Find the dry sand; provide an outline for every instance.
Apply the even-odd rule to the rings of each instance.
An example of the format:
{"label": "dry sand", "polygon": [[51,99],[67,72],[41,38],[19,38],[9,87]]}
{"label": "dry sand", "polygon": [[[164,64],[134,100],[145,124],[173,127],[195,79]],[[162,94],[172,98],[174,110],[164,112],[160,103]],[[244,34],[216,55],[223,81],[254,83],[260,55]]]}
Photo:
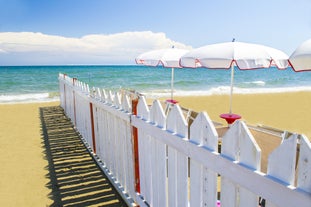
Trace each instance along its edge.
{"label": "dry sand", "polygon": [[51,192],[46,186],[50,181],[48,176],[48,162],[45,158],[44,151],[44,145],[41,130],[40,112],[39,108],[44,106],[59,105],[59,103],[56,102],[52,103],[18,104],[0,104],[0,113],[1,117],[0,122],[0,163],[1,167],[0,174],[0,206],[36,206],[40,207],[44,206],[48,206],[53,203],[49,198],[49,193]]}
{"label": "dry sand", "polygon": [[[233,94],[233,101],[232,112],[241,115],[243,120],[248,124],[255,125],[260,124],[279,129],[306,135],[310,140],[311,136],[311,92],[295,92],[291,93],[279,93],[263,94],[241,95]],[[185,97],[175,97],[174,99],[178,100],[180,105],[198,112],[202,111],[206,111],[212,120],[225,124],[227,123],[218,116],[223,113],[228,113],[229,109],[229,95],[220,95],[218,96],[207,96]]]}
{"label": "dry sand", "polygon": [[[45,158],[43,141],[41,131],[40,113],[38,108],[48,106],[55,106],[60,104],[57,102],[50,103],[20,104],[0,104],[0,163],[1,167],[0,176],[0,206],[48,206],[53,203],[48,196],[52,191],[45,186],[51,181],[47,178],[48,171],[48,163]],[[301,92],[297,93],[266,94],[246,95],[233,95],[233,112],[241,115],[243,120],[250,124],[262,124],[281,129],[306,134],[310,140],[311,134],[311,123],[309,119],[311,115],[311,92]],[[174,97],[179,101],[180,105],[198,112],[205,111],[208,113],[212,120],[226,124],[223,120],[219,118],[219,114],[228,112],[229,104],[229,99],[227,95],[225,96],[207,96],[185,97]]]}

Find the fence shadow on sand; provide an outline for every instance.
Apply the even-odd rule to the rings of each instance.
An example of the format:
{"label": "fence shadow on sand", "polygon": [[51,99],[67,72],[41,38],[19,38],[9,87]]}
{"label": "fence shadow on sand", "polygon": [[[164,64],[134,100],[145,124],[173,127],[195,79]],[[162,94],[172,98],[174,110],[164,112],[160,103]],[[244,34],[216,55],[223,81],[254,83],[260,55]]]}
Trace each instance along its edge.
{"label": "fence shadow on sand", "polygon": [[96,164],[88,152],[81,140],[78,133],[74,129],[69,119],[64,114],[63,109],[59,106],[55,106],[51,107],[40,107],[41,125],[44,151],[49,164],[46,168],[47,168],[49,172],[46,176],[50,178],[50,182],[45,186],[51,190],[50,197],[54,202],[51,206],[126,206],[124,201],[111,184],[107,178]]}

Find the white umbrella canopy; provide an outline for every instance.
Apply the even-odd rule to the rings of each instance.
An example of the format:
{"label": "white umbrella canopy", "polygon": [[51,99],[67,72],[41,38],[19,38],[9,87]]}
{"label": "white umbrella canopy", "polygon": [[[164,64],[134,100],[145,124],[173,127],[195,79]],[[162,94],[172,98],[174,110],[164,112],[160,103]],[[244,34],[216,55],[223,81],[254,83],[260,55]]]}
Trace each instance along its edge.
{"label": "white umbrella canopy", "polygon": [[294,71],[298,72],[299,71],[310,71],[311,69],[311,39],[309,39],[298,46],[294,52],[293,52],[289,58],[290,65],[291,65],[294,70]]}
{"label": "white umbrella canopy", "polygon": [[137,64],[140,64],[148,66],[152,66],[157,67],[155,66],[163,65],[163,67],[171,68],[171,101],[174,102],[173,98],[174,82],[174,68],[181,68],[180,64],[179,63],[180,57],[188,52],[189,50],[184,49],[180,49],[172,47],[173,48],[164,49],[154,50],[140,54],[135,60]]}
{"label": "white umbrella canopy", "polygon": [[233,91],[234,69],[235,64],[240,70],[246,70],[264,68],[268,68],[274,66],[280,69],[284,69],[288,67],[288,56],[283,52],[279,50],[269,47],[262,45],[240,42],[226,42],[224,43],[212,44],[195,49],[187,53],[181,57],[180,62],[181,67],[188,67],[192,68],[203,67],[213,69],[229,69],[231,66],[231,78],[230,101],[230,105],[229,114],[232,115],[232,95]]}
{"label": "white umbrella canopy", "polygon": [[221,43],[204,46],[193,50],[189,52],[182,56],[180,61],[180,65],[184,67],[189,67],[193,68],[198,67],[204,67],[214,69],[229,69],[234,63],[240,70],[249,69],[268,68],[274,65],[280,69],[284,69],[288,67],[288,56],[283,52],[279,50],[269,47],[261,45],[248,43],[238,42],[224,42],[226,43]]}

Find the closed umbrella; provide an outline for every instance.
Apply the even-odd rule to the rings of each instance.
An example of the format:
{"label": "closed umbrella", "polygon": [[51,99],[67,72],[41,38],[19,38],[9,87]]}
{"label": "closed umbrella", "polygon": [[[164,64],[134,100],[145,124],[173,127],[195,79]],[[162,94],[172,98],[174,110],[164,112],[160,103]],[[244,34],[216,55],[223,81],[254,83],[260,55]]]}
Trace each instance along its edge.
{"label": "closed umbrella", "polygon": [[208,45],[195,49],[189,52],[182,56],[180,61],[180,65],[184,67],[196,68],[197,67],[204,67],[214,69],[231,69],[230,103],[229,114],[224,114],[220,116],[226,119],[230,125],[235,119],[242,118],[238,115],[232,113],[232,96],[233,92],[234,72],[234,66],[236,66],[241,70],[246,70],[264,68],[268,68],[272,66],[275,66],[280,69],[284,69],[288,67],[288,56],[283,52],[279,50],[269,47],[261,45],[248,43],[238,42],[227,42],[221,43]]}
{"label": "closed umbrella", "polygon": [[309,39],[298,46],[294,52],[293,52],[289,58],[290,65],[291,65],[294,70],[294,71],[298,72],[299,71],[310,71],[311,69],[311,39]]}
{"label": "closed umbrella", "polygon": [[154,50],[140,54],[135,60],[137,64],[142,64],[148,66],[157,66],[162,65],[167,68],[171,68],[171,98],[170,102],[174,103],[175,102],[173,98],[174,84],[174,68],[181,68],[180,64],[179,66],[179,61],[181,56],[188,52],[188,50],[184,49],[180,49],[172,47],[173,48]]}

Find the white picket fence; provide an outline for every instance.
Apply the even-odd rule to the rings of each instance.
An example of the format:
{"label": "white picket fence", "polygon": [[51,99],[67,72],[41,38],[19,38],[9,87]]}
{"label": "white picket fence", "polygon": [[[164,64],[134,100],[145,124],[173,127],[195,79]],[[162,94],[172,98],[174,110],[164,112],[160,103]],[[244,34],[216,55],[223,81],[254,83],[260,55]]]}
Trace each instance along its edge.
{"label": "white picket fence", "polygon": [[[171,110],[166,114],[159,100],[154,100],[150,107],[143,96],[139,96],[137,108],[131,103],[135,99],[132,94],[108,91],[97,88],[90,89],[88,85],[61,73],[59,77],[60,97],[61,105],[99,162],[102,168],[130,205],[150,206],[187,207],[214,207],[220,205],[224,207],[258,207],[259,198],[264,198],[266,207],[311,207],[311,143],[304,135],[292,134],[288,137],[285,132],[281,142],[269,155],[265,172],[261,171],[262,152],[248,126],[242,121],[236,121],[220,138],[217,129],[206,113],[201,111],[190,125],[181,108],[178,104],[172,106]],[[221,153],[217,150],[221,142]],[[138,112],[132,113],[136,108]]]}

